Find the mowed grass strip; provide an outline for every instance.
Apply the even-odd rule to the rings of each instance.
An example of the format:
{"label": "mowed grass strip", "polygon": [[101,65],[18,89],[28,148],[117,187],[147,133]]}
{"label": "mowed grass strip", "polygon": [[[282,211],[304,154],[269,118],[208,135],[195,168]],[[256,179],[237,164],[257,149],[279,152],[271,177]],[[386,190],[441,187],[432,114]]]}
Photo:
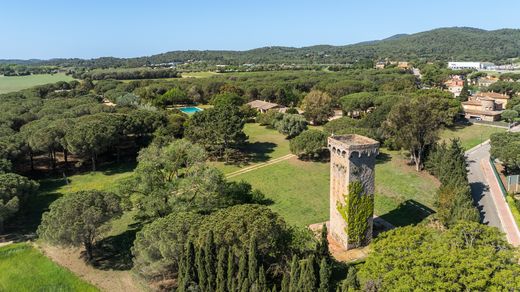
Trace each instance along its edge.
{"label": "mowed grass strip", "polygon": [[82,280],[68,270],[57,265],[33,247],[26,243],[21,243],[17,244],[13,244],[0,248],[0,291],[92,291],[99,291],[96,287]]}
{"label": "mowed grass strip", "polygon": [[490,138],[493,133],[505,132],[507,129],[475,124],[467,126],[463,125],[457,125],[453,128],[449,129],[444,129],[440,134],[441,139],[448,143],[450,139],[459,138],[464,149],[468,150],[474,147]]}
{"label": "mowed grass strip", "polygon": [[13,92],[25,89],[35,86],[40,85],[51,83],[55,83],[59,81],[64,81],[69,82],[75,79],[70,76],[66,75],[63,73],[59,73],[57,74],[40,74],[24,76],[0,76],[0,94],[6,93]]}

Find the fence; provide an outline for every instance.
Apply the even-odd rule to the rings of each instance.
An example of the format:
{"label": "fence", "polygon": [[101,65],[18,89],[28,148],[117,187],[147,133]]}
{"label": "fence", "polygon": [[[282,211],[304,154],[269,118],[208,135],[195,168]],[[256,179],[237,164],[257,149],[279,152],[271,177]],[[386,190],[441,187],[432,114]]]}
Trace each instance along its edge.
{"label": "fence", "polygon": [[496,179],[497,180],[503,196],[505,197],[507,196],[507,192],[504,186],[501,178],[495,166],[493,159],[490,158],[489,161],[494,174]]}

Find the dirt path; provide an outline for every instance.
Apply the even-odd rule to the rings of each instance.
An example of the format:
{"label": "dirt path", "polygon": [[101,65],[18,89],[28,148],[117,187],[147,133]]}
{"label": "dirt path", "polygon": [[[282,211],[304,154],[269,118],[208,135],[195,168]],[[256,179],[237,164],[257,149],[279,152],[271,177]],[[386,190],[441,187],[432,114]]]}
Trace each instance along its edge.
{"label": "dirt path", "polygon": [[37,245],[36,247],[44,253],[49,258],[56,263],[68,269],[82,279],[94,285],[103,291],[119,291],[130,292],[147,291],[144,287],[139,284],[129,271],[99,270],[85,264],[83,260],[79,256],[79,250],[77,249],[62,248],[45,245]]}
{"label": "dirt path", "polygon": [[231,178],[257,169],[284,161],[288,160],[296,156],[297,155],[289,154],[284,156],[274,159],[268,161],[268,162],[256,164],[239,170],[228,174],[226,176],[227,178]]}

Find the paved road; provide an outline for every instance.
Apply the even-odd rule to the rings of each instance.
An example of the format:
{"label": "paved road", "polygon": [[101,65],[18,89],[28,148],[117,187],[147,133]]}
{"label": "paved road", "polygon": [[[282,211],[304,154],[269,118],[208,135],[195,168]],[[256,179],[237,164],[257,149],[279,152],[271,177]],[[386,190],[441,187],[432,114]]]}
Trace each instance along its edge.
{"label": "paved road", "polygon": [[483,145],[466,152],[469,168],[468,179],[470,184],[472,196],[477,205],[481,215],[481,222],[498,228],[503,231],[504,230],[498,216],[496,207],[489,191],[489,187],[485,178],[481,165],[482,159],[489,159],[489,154],[490,146],[488,142]]}

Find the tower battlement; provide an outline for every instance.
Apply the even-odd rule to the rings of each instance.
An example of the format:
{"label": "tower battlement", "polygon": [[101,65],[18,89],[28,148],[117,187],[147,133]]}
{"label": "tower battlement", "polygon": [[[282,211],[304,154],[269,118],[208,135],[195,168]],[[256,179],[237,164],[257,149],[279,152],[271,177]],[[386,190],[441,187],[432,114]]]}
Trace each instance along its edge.
{"label": "tower battlement", "polygon": [[[328,147],[331,153],[330,160],[330,225],[329,229],[332,237],[347,249],[358,247],[358,245],[349,241],[347,223],[338,209],[338,206],[343,206],[349,193],[349,185],[353,182],[360,182],[363,188],[363,195],[368,196],[373,203],[373,196],[375,189],[375,160],[379,150],[379,142],[370,138],[364,136],[353,134],[348,135],[332,136],[328,138]],[[371,215],[368,219],[368,228],[365,235],[365,242],[368,243],[372,236],[372,231],[373,219]],[[351,212],[356,212],[356,208],[352,208]]]}

